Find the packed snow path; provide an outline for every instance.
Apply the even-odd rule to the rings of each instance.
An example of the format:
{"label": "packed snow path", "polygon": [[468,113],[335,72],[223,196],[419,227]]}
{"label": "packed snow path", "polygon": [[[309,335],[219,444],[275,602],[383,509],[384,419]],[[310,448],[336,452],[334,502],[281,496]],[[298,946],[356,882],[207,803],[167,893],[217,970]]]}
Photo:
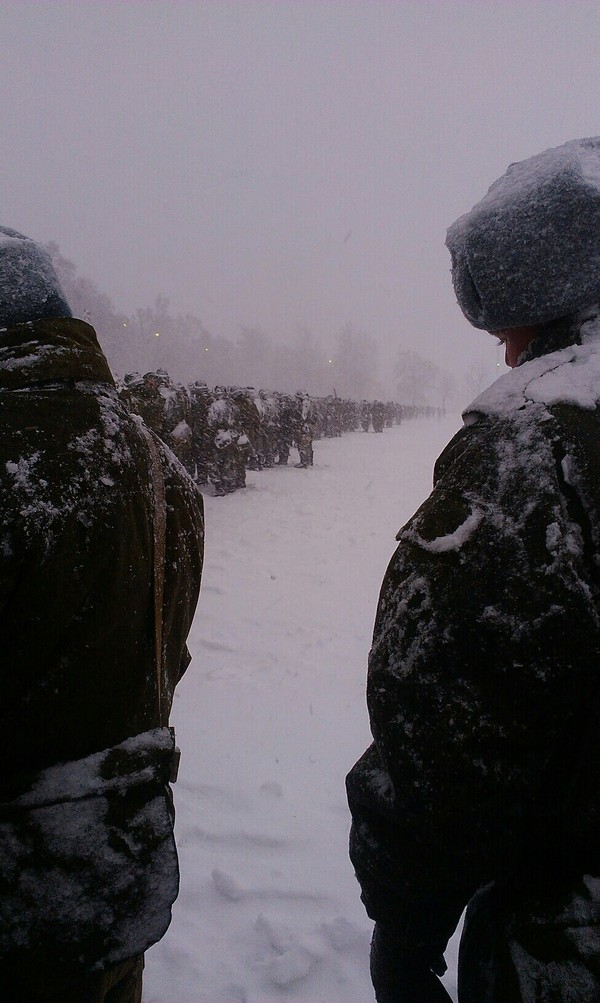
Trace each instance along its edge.
{"label": "packed snow path", "polygon": [[[315,466],[308,471],[291,465],[248,474],[248,488],[222,498],[206,494],[206,561],[198,611],[188,643],[194,659],[176,694],[173,719],[183,754],[175,792],[182,885],[171,926],[163,941],[147,953],[143,1003],[370,1003],[373,999],[367,959],[372,925],[363,910],[347,851],[349,820],[343,777],[370,742],[364,690],[367,657],[380,582],[395,545],[394,534],[430,492],[433,461],[461,423],[455,418],[413,420],[378,434],[357,432],[315,443]],[[454,989],[453,946],[446,984]]]}

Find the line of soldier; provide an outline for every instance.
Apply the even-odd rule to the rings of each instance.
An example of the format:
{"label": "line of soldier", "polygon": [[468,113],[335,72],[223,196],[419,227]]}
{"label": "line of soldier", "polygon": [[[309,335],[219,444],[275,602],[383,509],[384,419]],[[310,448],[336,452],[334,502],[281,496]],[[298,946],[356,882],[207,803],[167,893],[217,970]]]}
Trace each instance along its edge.
{"label": "line of soldier", "polygon": [[434,413],[439,409],[419,409],[391,402],[346,400],[335,396],[317,398],[300,391],[294,394],[237,387],[216,386],[211,392],[205,382],[197,380],[186,386],[174,382],[166,371],[160,369],[142,376],[136,373],[127,374],[118,384],[121,397],[131,411],[140,415],[146,424],[170,447],[198,485],[203,486],[210,482],[216,495],[225,495],[246,485],[246,470],[258,470],[288,463],[292,446],[296,447],[299,458],[296,467],[305,468],[313,464],[313,440],[323,437],[335,437],[360,428],[377,432],[424,411]]}

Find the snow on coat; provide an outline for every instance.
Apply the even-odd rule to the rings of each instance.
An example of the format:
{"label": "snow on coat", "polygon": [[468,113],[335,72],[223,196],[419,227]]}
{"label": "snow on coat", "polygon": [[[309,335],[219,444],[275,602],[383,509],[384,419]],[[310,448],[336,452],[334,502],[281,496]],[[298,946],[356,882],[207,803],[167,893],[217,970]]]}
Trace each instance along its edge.
{"label": "snow on coat", "polygon": [[154,729],[103,752],[48,768],[33,778],[30,788],[9,804],[0,804],[0,954],[4,964],[24,965],[31,955],[50,972],[58,965],[75,964],[88,969],[101,968],[139,954],[162,937],[170,922],[172,904],[178,893],[179,875],[169,800],[166,793],[174,741],[170,728]]}

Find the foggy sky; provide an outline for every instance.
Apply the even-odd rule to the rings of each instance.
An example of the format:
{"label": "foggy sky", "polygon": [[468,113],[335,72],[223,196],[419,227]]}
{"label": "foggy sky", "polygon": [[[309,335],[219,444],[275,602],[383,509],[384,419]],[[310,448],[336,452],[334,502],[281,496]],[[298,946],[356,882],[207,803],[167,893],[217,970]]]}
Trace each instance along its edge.
{"label": "foggy sky", "polygon": [[158,292],[170,298],[172,312],[195,312],[213,334],[235,339],[241,325],[261,327],[272,340],[291,341],[307,327],[328,347],[347,321],[374,337],[385,351],[407,346],[458,370],[483,357],[492,365],[499,356],[490,337],[470,329],[454,301],[444,240],[447,226],[476,202],[511,162],[573,138],[600,133],[600,9],[597,2],[478,2],[474,0],[226,0],[118,2],[0,2],[1,84],[2,222],[44,242],[51,240],[127,314],[153,301]]}

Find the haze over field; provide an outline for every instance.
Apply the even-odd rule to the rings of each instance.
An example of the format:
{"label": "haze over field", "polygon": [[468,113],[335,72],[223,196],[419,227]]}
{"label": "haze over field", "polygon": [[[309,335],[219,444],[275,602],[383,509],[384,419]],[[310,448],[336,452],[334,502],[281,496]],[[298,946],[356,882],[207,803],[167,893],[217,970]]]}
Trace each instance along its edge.
{"label": "haze over field", "polygon": [[194,314],[214,338],[237,339],[242,328],[257,329],[275,344],[292,345],[309,331],[325,354],[334,352],[340,330],[348,323],[373,340],[381,379],[392,368],[398,348],[415,350],[457,376],[459,405],[473,394],[459,382],[471,370],[471,385],[491,382],[499,356],[485,335],[470,331],[454,301],[444,240],[447,225],[472,205],[510,162],[574,137],[599,133],[597,57],[600,39],[598,4],[579,0],[508,0],[192,0],[117,3],[104,0],[1,0],[3,118],[0,133],[4,157],[2,221],[46,243],[51,241],[128,316],[166,296],[174,315]]}

